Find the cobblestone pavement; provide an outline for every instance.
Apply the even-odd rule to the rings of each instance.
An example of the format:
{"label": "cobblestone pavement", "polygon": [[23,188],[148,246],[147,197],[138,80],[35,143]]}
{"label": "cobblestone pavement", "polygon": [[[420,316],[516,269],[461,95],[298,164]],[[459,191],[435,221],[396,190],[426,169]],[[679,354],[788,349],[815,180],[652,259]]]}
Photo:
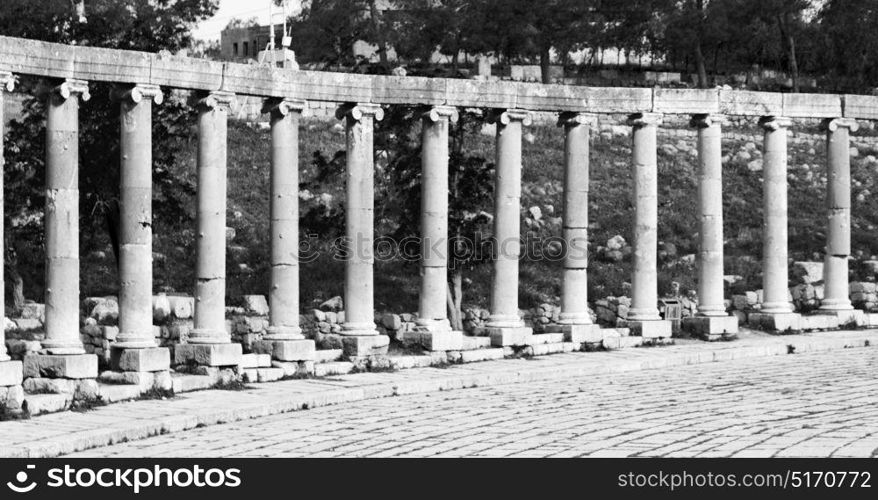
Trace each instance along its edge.
{"label": "cobblestone pavement", "polygon": [[878,350],[861,348],[766,358],[757,358],[549,381],[474,388],[370,400],[282,414],[197,429],[75,453],[70,457],[397,457],[575,457],[579,456],[748,457],[877,457],[878,449]]}

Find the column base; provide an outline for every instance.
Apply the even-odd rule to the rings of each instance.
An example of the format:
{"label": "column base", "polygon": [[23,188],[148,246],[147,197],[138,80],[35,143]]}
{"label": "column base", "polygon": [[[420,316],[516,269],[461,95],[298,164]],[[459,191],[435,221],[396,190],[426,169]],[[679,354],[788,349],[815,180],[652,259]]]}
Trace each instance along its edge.
{"label": "column base", "polygon": [[112,346],[110,352],[110,369],[114,371],[125,372],[148,372],[167,371],[170,367],[170,352],[168,348],[161,347],[157,347],[137,349],[132,349],[116,346]]}
{"label": "column base", "polygon": [[771,313],[759,312],[761,313],[750,313],[748,316],[748,323],[752,326],[768,330],[787,331],[796,331],[801,329],[801,314],[791,312]]}
{"label": "column base", "polygon": [[520,326],[518,327],[486,327],[485,331],[491,340],[491,345],[497,347],[522,346],[528,345],[533,333],[533,329],[529,327]]}
{"label": "column base", "polygon": [[867,326],[865,311],[857,309],[825,309],[821,308],[815,312],[821,315],[835,316],[838,320],[839,326],[851,326],[856,327],[863,326]]}
{"label": "column base", "polygon": [[25,356],[23,366],[23,378],[51,378],[84,379],[96,378],[98,374],[98,361],[97,356],[90,354],[62,355],[43,354],[34,354]]}
{"label": "column base", "polygon": [[660,338],[672,338],[673,330],[672,322],[668,320],[629,320],[627,326],[630,330],[630,334],[634,336],[640,336],[645,339]]}
{"label": "column base", "polygon": [[174,350],[174,363],[178,365],[181,364],[191,364],[208,366],[212,367],[227,366],[237,366],[241,363],[242,349],[241,344],[235,343],[222,343],[218,344],[181,344],[176,346]]}
{"label": "column base", "polygon": [[564,333],[564,340],[568,342],[580,343],[600,344],[603,340],[603,335],[599,326],[595,324],[555,324],[546,326],[546,333]]}
{"label": "column base", "polygon": [[423,331],[419,332],[419,344],[429,351],[458,351],[463,349],[463,334],[459,331],[445,330],[447,331]]}
{"label": "column base", "polygon": [[351,357],[387,355],[390,340],[388,336],[384,335],[348,335],[346,334],[341,336],[343,351],[344,355]]}
{"label": "column base", "polygon": [[685,331],[709,341],[737,338],[738,329],[738,318],[734,316],[697,316],[682,318],[682,327]]}
{"label": "column base", "polygon": [[269,326],[266,330],[266,334],[263,338],[263,340],[277,341],[290,341],[303,340],[306,338],[302,333],[301,327],[295,326]]}
{"label": "column base", "polygon": [[309,339],[287,340],[277,340],[272,339],[258,341],[254,346],[254,352],[261,354],[269,354],[275,360],[284,362],[303,361],[310,361],[315,359],[315,342]]}
{"label": "column base", "polygon": [[224,330],[220,331],[203,328],[194,328],[190,330],[187,342],[190,344],[207,345],[219,345],[231,343],[231,336]]}

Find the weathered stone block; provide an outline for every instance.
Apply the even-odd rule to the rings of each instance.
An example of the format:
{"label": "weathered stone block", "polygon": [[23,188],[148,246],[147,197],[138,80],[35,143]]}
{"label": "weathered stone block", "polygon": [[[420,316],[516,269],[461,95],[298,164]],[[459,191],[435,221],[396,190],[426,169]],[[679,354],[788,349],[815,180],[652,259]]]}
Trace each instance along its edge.
{"label": "weathered stone block", "polygon": [[599,326],[595,324],[589,324],[587,325],[549,325],[545,331],[552,333],[563,333],[565,341],[579,344],[586,343],[600,343],[602,339],[603,335]]}
{"label": "weathered stone block", "polygon": [[57,378],[29,378],[23,381],[23,388],[27,393],[36,394],[52,393],[53,394],[73,394],[76,390],[77,385],[75,379]]}
{"label": "weathered stone block", "polygon": [[817,310],[817,314],[833,316],[836,318],[839,327],[852,326],[859,327],[868,326],[866,323],[866,314],[864,311],[857,309],[851,309],[849,310]]}
{"label": "weathered stone block", "polygon": [[707,114],[719,113],[719,92],[715,89],[669,89],[655,88],[654,95],[653,112],[664,113]]}
{"label": "weathered stone block", "polygon": [[839,325],[838,317],[834,315],[827,315],[818,313],[818,314],[800,316],[799,324],[801,330],[822,330],[837,329]]}
{"label": "weathered stone block", "polygon": [[447,331],[443,332],[419,332],[419,343],[426,349],[430,351],[437,351],[460,350],[463,348],[463,336],[462,332],[456,331]]}
{"label": "weathered stone block", "polygon": [[720,90],[720,109],[722,113],[732,115],[779,116],[783,116],[783,94],[779,93],[749,91],[741,90]]}
{"label": "weathered stone block", "polygon": [[241,345],[236,343],[225,343],[221,344],[183,344],[175,346],[175,364],[194,364],[214,367],[221,366],[236,366],[240,364],[242,353]]}
{"label": "weathered stone block", "polygon": [[23,377],[23,367],[21,361],[6,361],[0,362],[0,386],[13,386],[21,384]]}
{"label": "weathered stone block", "polygon": [[528,345],[536,345],[554,343],[560,343],[564,341],[564,337],[563,333],[556,333],[546,332],[548,333],[537,334],[533,334],[528,340]]}
{"label": "weathered stone block", "polygon": [[54,355],[37,354],[24,356],[24,378],[63,378],[78,379],[95,378],[98,374],[98,363],[97,356],[88,354],[72,355]]}
{"label": "weathered stone block", "polygon": [[284,370],[281,368],[273,368],[258,368],[257,373],[258,377],[257,378],[258,382],[268,382],[275,381],[279,380],[284,377]]}
{"label": "weathered stone block", "polygon": [[792,331],[796,331],[801,329],[800,325],[801,315],[796,313],[782,313],[778,314],[764,313],[750,313],[748,317],[749,324],[755,327],[770,330],[784,331],[788,330]]}
{"label": "weathered stone block", "polygon": [[126,371],[105,371],[100,373],[98,379],[101,383],[110,384],[130,385],[147,386],[151,386],[154,379],[152,372]]}
{"label": "weathered stone block", "polygon": [[389,343],[389,337],[384,335],[372,335],[368,336],[342,336],[342,341],[344,354],[349,357],[354,356],[366,356],[383,355],[387,354]]}
{"label": "weathered stone block", "polygon": [[653,320],[649,321],[629,321],[627,326],[630,330],[632,335],[641,337],[645,339],[660,338],[668,338],[672,337],[672,322],[665,320]]}
{"label": "weathered stone block", "polygon": [[464,335],[462,339],[462,346],[461,350],[471,350],[478,349],[487,348],[491,346],[491,341],[490,337],[482,336],[474,336]]}
{"label": "weathered stone block", "polygon": [[17,410],[21,409],[24,401],[24,392],[21,385],[12,385],[14,386],[0,387],[0,408],[4,408],[8,410]]}
{"label": "weathered stone block", "polygon": [[491,340],[491,345],[496,347],[519,346],[527,345],[533,333],[532,327],[507,327],[501,328],[489,327],[485,330]]}
{"label": "weathered stone block", "polygon": [[256,353],[270,355],[272,359],[283,361],[302,361],[313,360],[315,356],[315,344],[313,340],[307,339],[300,339],[298,340],[283,340],[279,341],[267,340],[260,341],[254,344],[254,349]]}
{"label": "weathered stone block", "polygon": [[265,316],[269,314],[269,305],[264,295],[243,295],[242,300],[245,313],[261,316]]}
{"label": "weathered stone block", "polygon": [[706,340],[716,340],[733,337],[738,333],[738,318],[734,316],[696,316],[682,319],[682,328],[694,335],[700,336]]}
{"label": "weathered stone block", "polygon": [[170,369],[170,353],[168,348],[156,347],[157,348],[129,349],[111,348],[110,355],[110,366],[113,371],[147,372],[164,371]]}

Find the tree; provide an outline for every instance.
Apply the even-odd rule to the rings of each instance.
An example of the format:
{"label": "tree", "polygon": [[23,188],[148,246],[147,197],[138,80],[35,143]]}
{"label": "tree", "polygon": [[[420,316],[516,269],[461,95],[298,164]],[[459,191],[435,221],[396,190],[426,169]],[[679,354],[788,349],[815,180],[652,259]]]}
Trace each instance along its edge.
{"label": "tree", "polygon": [[297,51],[304,61],[319,62],[331,67],[351,66],[357,63],[353,49],[356,42],[362,40],[368,40],[374,31],[370,24],[370,0],[308,0],[303,6],[302,13],[292,22],[292,29],[297,42]]}
{"label": "tree", "polygon": [[[165,50],[176,52],[192,44],[191,30],[195,23],[212,15],[217,7],[217,0],[89,0],[84,3],[84,23],[71,0],[4,0],[0,13],[0,31],[5,35],[62,43],[154,52]],[[40,294],[41,273],[34,271],[42,266],[39,247],[42,241],[42,213],[44,204],[45,106],[42,99],[35,97],[26,100],[23,115],[9,125],[7,144],[7,164],[4,174],[9,189],[4,206],[9,238],[6,246],[10,256],[11,273],[24,275],[30,294]],[[118,198],[119,138],[119,105],[110,99],[110,85],[90,81],[91,100],[80,107],[80,224],[85,234],[104,235],[105,209]],[[153,121],[154,171],[156,218],[181,223],[188,220],[186,207],[195,187],[180,180],[180,167],[175,160],[184,141],[178,139],[188,136],[192,120],[191,109],[179,100],[168,99],[163,105],[154,107],[156,116]],[[22,78],[21,90],[34,96],[42,83],[34,79]],[[80,242],[85,249],[96,244],[97,237]]]}
{"label": "tree", "polygon": [[824,71],[849,82],[852,90],[863,91],[873,86],[878,79],[878,39],[867,29],[862,26],[875,26],[878,22],[878,3],[873,0],[828,0],[820,11],[817,20],[820,37],[822,42],[819,56],[820,66]]}

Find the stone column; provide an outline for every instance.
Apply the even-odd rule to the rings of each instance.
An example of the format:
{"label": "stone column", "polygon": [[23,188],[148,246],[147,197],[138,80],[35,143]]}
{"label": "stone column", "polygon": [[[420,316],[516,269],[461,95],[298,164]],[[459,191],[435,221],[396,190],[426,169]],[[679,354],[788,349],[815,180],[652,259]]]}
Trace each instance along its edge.
{"label": "stone column", "polygon": [[86,101],[90,98],[87,82],[79,80],[66,80],[48,92],[46,131],[46,202],[44,220],[46,235],[46,289],[45,338],[42,342],[42,354],[26,356],[24,366],[24,378],[46,377],[72,379],[89,379],[97,376],[97,356],[86,355],[79,336],[79,227],[78,154],[78,121],[79,99]]}
{"label": "stone column", "polygon": [[[14,361],[8,356],[5,342],[0,347],[0,410],[6,409],[12,411],[19,410],[23,401],[22,380],[22,361]],[[0,72],[0,211],[2,211],[3,203],[3,178],[2,174],[4,165],[4,134],[5,120],[4,109],[5,91],[11,92],[14,88],[15,81],[13,75],[8,72]],[[0,263],[0,284],[5,284],[2,261]],[[3,235],[4,219],[2,212],[0,212],[0,235]],[[0,311],[5,311],[4,294],[0,294]],[[4,249],[0,249],[0,255],[4,255]],[[5,327],[5,314],[3,314],[4,320]]]}
{"label": "stone column", "polygon": [[723,231],[721,122],[722,117],[701,114],[693,116],[690,125],[697,129],[698,165],[698,185],[697,189],[699,229],[698,280],[698,314],[694,317],[684,318],[682,324],[685,329],[708,340],[718,340],[724,336],[728,337],[736,334],[738,330],[737,318],[727,314],[724,301],[723,263],[724,249]]}
{"label": "stone column", "polygon": [[315,346],[314,341],[303,337],[299,319],[299,267],[298,263],[299,201],[299,177],[298,172],[299,160],[298,133],[300,117],[306,105],[305,101],[286,99],[268,99],[262,111],[270,114],[271,132],[270,216],[271,258],[269,326],[266,334],[256,346],[257,352],[271,354],[274,359],[285,362],[314,360]]}
{"label": "stone column", "polygon": [[763,209],[764,213],[763,236],[763,303],[760,313],[751,314],[748,319],[750,323],[769,329],[776,330],[799,329],[798,315],[794,314],[789,296],[788,281],[788,274],[787,159],[787,130],[791,123],[789,119],[775,116],[767,116],[760,119],[760,124],[764,130],[763,181]]}
{"label": "stone column", "polygon": [[657,274],[657,193],[658,187],[656,142],[657,128],[661,121],[661,114],[640,113],[629,116],[628,122],[633,128],[633,149],[634,203],[635,207],[634,224],[634,271],[632,279],[632,303],[628,317],[628,324],[634,334],[648,338],[671,337],[672,333],[671,321],[661,320],[657,306],[658,297]]}
{"label": "stone column", "polygon": [[495,250],[495,255],[491,302],[491,313],[486,326],[493,346],[525,345],[531,340],[532,328],[526,327],[520,316],[518,307],[519,261],[521,250],[520,221],[521,174],[522,166],[522,128],[532,122],[531,114],[527,111],[514,109],[504,110],[500,109],[489,114],[489,121],[496,124],[495,208],[493,226]]}
{"label": "stone column", "polygon": [[345,319],[341,329],[343,347],[347,356],[363,356],[387,353],[389,338],[378,333],[374,320],[373,270],[374,260],[373,244],[374,236],[374,163],[373,138],[374,122],[383,119],[383,108],[374,104],[347,104],[338,109],[336,116],[346,121],[346,198],[345,285],[344,297]]}
{"label": "stone column", "polygon": [[825,251],[824,274],[825,295],[820,308],[821,312],[837,314],[842,323],[857,321],[849,298],[848,261],[850,254],[851,185],[850,166],[850,132],[859,129],[856,120],[840,118],[824,120],[823,125],[827,133],[827,160],[828,164],[827,207],[827,241]]}
{"label": "stone column", "polygon": [[419,316],[416,321],[419,341],[425,348],[435,351],[461,350],[463,341],[461,332],[452,331],[447,315],[448,233],[448,194],[449,130],[450,122],[456,122],[458,118],[457,108],[437,105],[422,115],[422,140],[421,219],[421,279],[419,302]]}
{"label": "stone column", "polygon": [[170,364],[169,349],[156,347],[153,328],[152,287],[152,138],[152,103],[160,104],[164,99],[158,85],[137,85],[129,88],[120,88],[115,91],[120,102],[120,216],[119,267],[120,283],[119,306],[119,333],[111,351],[111,368],[120,371],[152,372],[168,370]]}
{"label": "stone column", "polygon": [[590,144],[590,131],[597,123],[597,115],[592,114],[564,112],[560,115],[558,125],[564,128],[565,137],[564,158],[564,194],[563,229],[566,251],[563,275],[561,309],[559,324],[547,327],[548,332],[564,333],[566,341],[581,343],[599,343],[602,339],[600,328],[593,323],[589,314],[587,301],[588,235],[589,154]]}
{"label": "stone column", "polygon": [[196,274],[194,324],[188,343],[175,347],[175,363],[180,364],[195,363],[210,366],[226,366],[237,365],[242,352],[240,344],[232,343],[225,323],[225,290],[227,182],[227,118],[234,95],[227,92],[213,92],[206,94],[197,94],[195,103],[198,112],[197,193]]}

